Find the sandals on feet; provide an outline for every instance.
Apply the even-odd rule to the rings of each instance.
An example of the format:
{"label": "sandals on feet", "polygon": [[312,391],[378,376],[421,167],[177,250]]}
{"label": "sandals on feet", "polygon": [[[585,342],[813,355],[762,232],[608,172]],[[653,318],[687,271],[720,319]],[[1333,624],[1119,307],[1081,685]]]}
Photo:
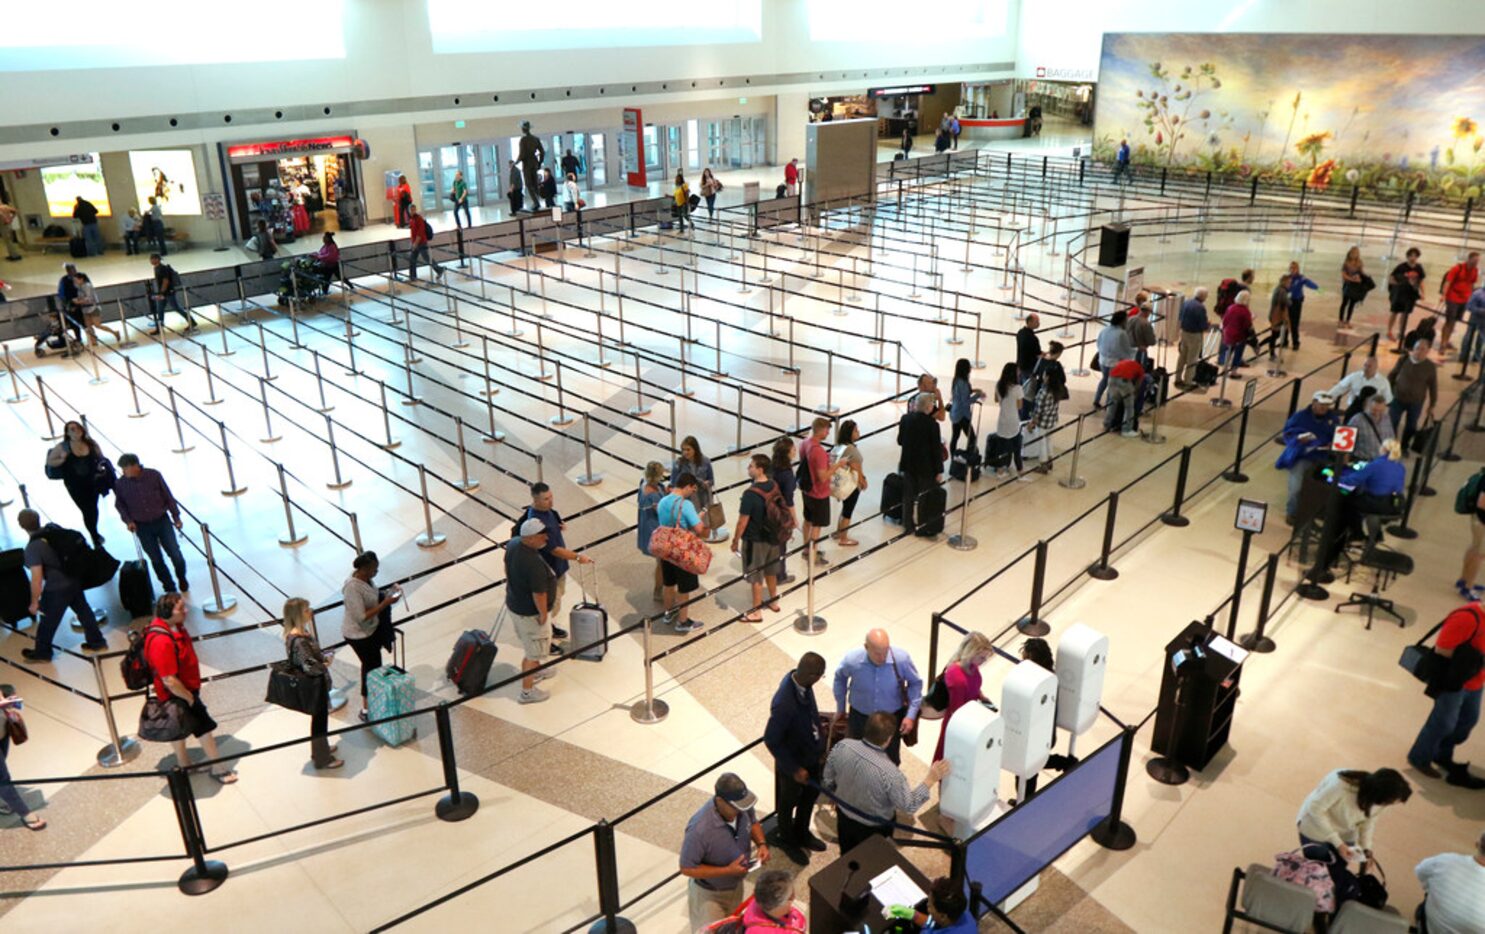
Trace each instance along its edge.
{"label": "sandals on feet", "polygon": [[756,612],[750,612],[742,616],[742,622],[757,623],[764,621],[762,615]]}
{"label": "sandals on feet", "polygon": [[42,818],[36,815],[32,814],[23,819],[24,826],[31,831],[39,831],[47,828],[47,822]]}
{"label": "sandals on feet", "polygon": [[343,767],[345,763],[342,759],[334,758],[324,765],[320,765],[314,766],[318,770],[335,770]]}
{"label": "sandals on feet", "polygon": [[238,780],[238,776],[235,771],[229,770],[228,771],[218,772],[213,771],[208,773],[212,779],[223,785],[235,784]]}
{"label": "sandals on feet", "polygon": [[781,612],[780,604],[776,601],[765,604],[769,610],[776,613]]}

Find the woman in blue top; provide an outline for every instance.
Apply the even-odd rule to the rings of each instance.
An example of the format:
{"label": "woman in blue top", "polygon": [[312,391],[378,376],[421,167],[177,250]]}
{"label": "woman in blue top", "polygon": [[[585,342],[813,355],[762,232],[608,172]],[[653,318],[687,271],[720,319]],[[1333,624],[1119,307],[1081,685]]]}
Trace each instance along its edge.
{"label": "woman in blue top", "polygon": [[951,454],[957,450],[957,445],[961,432],[968,438],[968,448],[973,449],[976,445],[976,441],[971,423],[971,412],[973,404],[985,397],[983,392],[972,388],[970,383],[971,363],[968,359],[962,358],[957,361],[951,388],[950,419],[952,430],[949,448]]}
{"label": "woman in blue top", "polygon": [[915,911],[911,906],[895,905],[888,908],[886,913],[889,918],[911,920],[926,934],[933,932],[940,934],[975,934],[978,930],[978,923],[969,908],[968,899],[962,883],[956,884],[950,877],[940,877],[931,884],[926,913]]}
{"label": "woman in blue top", "polygon": [[692,474],[698,480],[696,492],[692,496],[688,497],[699,513],[705,513],[712,503],[712,491],[714,484],[714,472],[711,462],[702,452],[695,436],[687,436],[681,441],[680,455],[674,463],[669,477],[672,487],[676,484],[680,476],[686,473]]}
{"label": "woman in blue top", "polygon": [[[793,438],[783,437],[776,441],[773,448],[771,472],[773,481],[777,484],[784,503],[792,510],[795,504],[795,493],[797,489],[797,479],[794,468],[795,444]],[[787,545],[781,551],[781,556],[777,568],[776,583],[781,585],[793,582],[796,578],[786,573]]]}
{"label": "woman in blue top", "polygon": [[1359,526],[1364,520],[1369,544],[1380,538],[1382,517],[1397,514],[1400,500],[1406,484],[1406,466],[1402,463],[1403,449],[1395,438],[1382,442],[1379,455],[1359,469],[1350,471],[1341,478],[1340,485],[1351,493],[1350,500],[1351,528],[1359,531]]}
{"label": "woman in blue top", "polygon": [[[699,588],[699,580],[697,575],[669,562],[661,560],[665,620],[673,625],[677,633],[687,633],[700,628],[702,624],[689,620],[689,606],[684,603],[685,597]],[[704,538],[708,531],[691,500],[698,486],[696,478],[688,473],[683,473],[676,479],[671,492],[662,497],[656,507],[659,526],[678,526]],[[683,605],[676,608],[678,594]]]}
{"label": "woman in blue top", "polygon": [[[662,464],[652,460],[646,467],[643,481],[637,492],[637,511],[638,548],[645,555],[650,556],[649,546],[651,537],[659,524],[657,506],[665,492],[665,472]],[[662,564],[656,559],[652,597],[657,603],[663,600]]]}

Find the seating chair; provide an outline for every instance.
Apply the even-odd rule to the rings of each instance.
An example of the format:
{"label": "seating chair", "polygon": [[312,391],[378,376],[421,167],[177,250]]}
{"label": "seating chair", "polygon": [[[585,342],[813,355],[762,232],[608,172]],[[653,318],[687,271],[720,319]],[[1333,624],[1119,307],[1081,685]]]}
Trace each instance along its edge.
{"label": "seating chair", "polygon": [[1351,571],[1357,565],[1373,572],[1373,584],[1370,592],[1353,592],[1346,601],[1337,605],[1337,612],[1350,606],[1365,607],[1367,621],[1365,629],[1371,630],[1375,613],[1380,611],[1394,618],[1400,627],[1405,625],[1405,618],[1397,612],[1393,601],[1380,595],[1396,577],[1411,574],[1414,569],[1414,560],[1407,554],[1372,545],[1365,549],[1347,574],[1347,583],[1350,579]]}
{"label": "seating chair", "polygon": [[[1316,905],[1314,893],[1306,887],[1276,878],[1269,867],[1251,863],[1246,870],[1234,868],[1228,896],[1223,934],[1232,934],[1234,920],[1240,920],[1267,930],[1295,934],[1303,934],[1310,929],[1315,917]],[[1237,908],[1240,885],[1242,909]]]}
{"label": "seating chair", "polygon": [[1329,926],[1329,934],[1407,934],[1413,929],[1408,920],[1402,916],[1388,911],[1370,908],[1356,901],[1349,901],[1342,904]]}

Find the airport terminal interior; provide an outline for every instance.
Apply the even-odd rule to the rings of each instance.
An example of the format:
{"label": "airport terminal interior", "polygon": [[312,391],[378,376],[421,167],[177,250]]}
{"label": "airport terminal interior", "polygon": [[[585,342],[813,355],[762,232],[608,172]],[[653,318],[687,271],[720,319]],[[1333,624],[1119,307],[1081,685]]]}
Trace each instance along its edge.
{"label": "airport terminal interior", "polygon": [[1481,279],[1485,32],[1461,1],[1375,2],[1000,0],[730,0],[688,10],[573,2],[539,10],[459,0],[124,4],[77,0],[60,9],[25,2],[0,13],[0,704],[0,928],[11,932],[222,930],[592,932],[1485,932],[1485,741],[1477,729],[1485,645],[1485,280]]}

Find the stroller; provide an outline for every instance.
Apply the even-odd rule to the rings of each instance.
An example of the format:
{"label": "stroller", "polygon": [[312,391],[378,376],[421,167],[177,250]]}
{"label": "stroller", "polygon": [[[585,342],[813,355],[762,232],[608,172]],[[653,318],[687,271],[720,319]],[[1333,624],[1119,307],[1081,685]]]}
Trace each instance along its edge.
{"label": "stroller", "polygon": [[64,328],[61,315],[54,313],[49,313],[44,316],[46,324],[35,336],[34,347],[35,354],[39,358],[44,358],[49,351],[59,351],[61,356],[68,357],[74,352],[69,345],[67,332]]}
{"label": "stroller", "polygon": [[330,279],[324,275],[319,263],[314,258],[307,256],[299,256],[281,263],[281,277],[276,293],[277,305],[285,305],[295,298],[296,290],[296,279],[298,300],[302,303],[314,302],[326,296],[330,289]]}

